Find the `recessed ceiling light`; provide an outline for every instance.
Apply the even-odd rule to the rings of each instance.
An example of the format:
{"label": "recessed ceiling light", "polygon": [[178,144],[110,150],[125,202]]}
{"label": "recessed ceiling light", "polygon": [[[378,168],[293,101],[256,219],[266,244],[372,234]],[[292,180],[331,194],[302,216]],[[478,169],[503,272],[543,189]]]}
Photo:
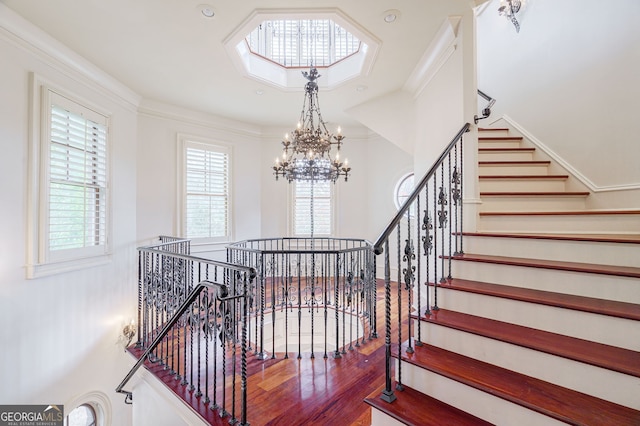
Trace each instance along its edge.
{"label": "recessed ceiling light", "polygon": [[400,16],[400,12],[401,11],[393,9],[395,10],[388,10],[383,13],[383,18],[385,23],[392,23],[396,21]]}
{"label": "recessed ceiling light", "polygon": [[368,87],[363,85],[360,85],[356,87],[356,91],[361,92],[362,92],[368,89]]}
{"label": "recessed ceiling light", "polygon": [[214,8],[210,5],[206,4],[202,4],[197,7],[200,11],[203,16],[207,18],[212,18],[215,16],[215,12]]}
{"label": "recessed ceiling light", "polygon": [[264,94],[264,91],[263,90],[259,90],[259,89],[255,91],[256,94],[260,96]]}

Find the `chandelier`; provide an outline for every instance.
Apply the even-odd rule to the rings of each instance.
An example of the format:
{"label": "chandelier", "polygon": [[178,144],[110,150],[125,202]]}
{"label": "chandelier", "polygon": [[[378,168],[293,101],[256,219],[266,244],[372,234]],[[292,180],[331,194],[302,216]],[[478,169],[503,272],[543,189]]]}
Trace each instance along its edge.
{"label": "chandelier", "polygon": [[[336,134],[330,133],[321,115],[318,100],[318,86],[316,81],[320,76],[316,68],[311,65],[310,72],[301,72],[308,81],[305,86],[305,96],[299,121],[297,127],[290,135],[286,134],[282,142],[283,148],[282,158],[276,158],[273,168],[276,179],[283,176],[288,182],[297,181],[330,181],[335,182],[341,175],[347,181],[350,170],[347,160],[341,162],[339,156],[340,149],[344,138],[339,127]],[[336,147],[334,156],[331,152],[333,147]]]}

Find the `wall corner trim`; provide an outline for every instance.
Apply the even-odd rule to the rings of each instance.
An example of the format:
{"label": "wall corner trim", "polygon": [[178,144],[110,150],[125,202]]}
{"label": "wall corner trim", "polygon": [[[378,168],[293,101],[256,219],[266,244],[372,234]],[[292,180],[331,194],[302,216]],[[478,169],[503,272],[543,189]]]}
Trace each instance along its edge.
{"label": "wall corner trim", "polygon": [[419,97],[422,92],[439,70],[447,61],[456,49],[456,41],[462,16],[449,16],[442,24],[431,42],[404,85],[403,89],[413,94],[414,98]]}

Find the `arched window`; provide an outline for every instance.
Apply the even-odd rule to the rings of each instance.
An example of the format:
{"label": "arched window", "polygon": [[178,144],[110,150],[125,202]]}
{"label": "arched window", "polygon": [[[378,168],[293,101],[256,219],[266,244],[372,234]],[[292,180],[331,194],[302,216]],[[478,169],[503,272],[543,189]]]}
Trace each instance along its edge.
{"label": "arched window", "polygon": [[85,403],[79,406],[74,409],[67,415],[66,422],[66,426],[97,426],[97,417],[96,412],[93,406]]}
{"label": "arched window", "polygon": [[[402,207],[409,196],[410,196],[414,189],[414,173],[412,172],[405,175],[400,179],[396,185],[394,193],[394,200],[396,207],[399,211],[401,207]],[[415,214],[415,208],[411,208],[408,212],[412,218]]]}

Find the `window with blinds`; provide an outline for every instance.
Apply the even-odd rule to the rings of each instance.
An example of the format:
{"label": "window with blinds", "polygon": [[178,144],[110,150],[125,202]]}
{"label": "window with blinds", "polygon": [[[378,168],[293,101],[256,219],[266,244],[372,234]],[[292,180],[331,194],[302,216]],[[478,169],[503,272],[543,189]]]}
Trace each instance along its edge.
{"label": "window with blinds", "polygon": [[319,67],[329,66],[359,51],[361,47],[361,43],[359,39],[330,19],[304,19],[300,20],[284,19],[264,21],[244,38],[252,53],[269,59],[285,67],[307,67],[313,65]]}
{"label": "window with blinds", "polygon": [[184,145],[184,185],[183,228],[184,233],[187,238],[207,238],[217,240],[228,240],[230,232],[230,193],[229,189],[230,161],[230,154],[228,148],[187,141]]}
{"label": "window with blinds", "polygon": [[313,236],[328,236],[333,234],[333,210],[332,189],[330,181],[313,182],[303,181],[295,181],[294,186],[293,223],[293,232],[295,236],[308,236],[312,234],[312,225],[313,225]]}
{"label": "window with blinds", "polygon": [[81,257],[88,255],[87,251],[96,252],[88,248],[100,247],[102,253],[106,252],[107,238],[107,118],[52,92],[50,104],[50,137],[48,149],[47,170],[48,181],[46,207],[46,247],[50,258],[74,256]]}

